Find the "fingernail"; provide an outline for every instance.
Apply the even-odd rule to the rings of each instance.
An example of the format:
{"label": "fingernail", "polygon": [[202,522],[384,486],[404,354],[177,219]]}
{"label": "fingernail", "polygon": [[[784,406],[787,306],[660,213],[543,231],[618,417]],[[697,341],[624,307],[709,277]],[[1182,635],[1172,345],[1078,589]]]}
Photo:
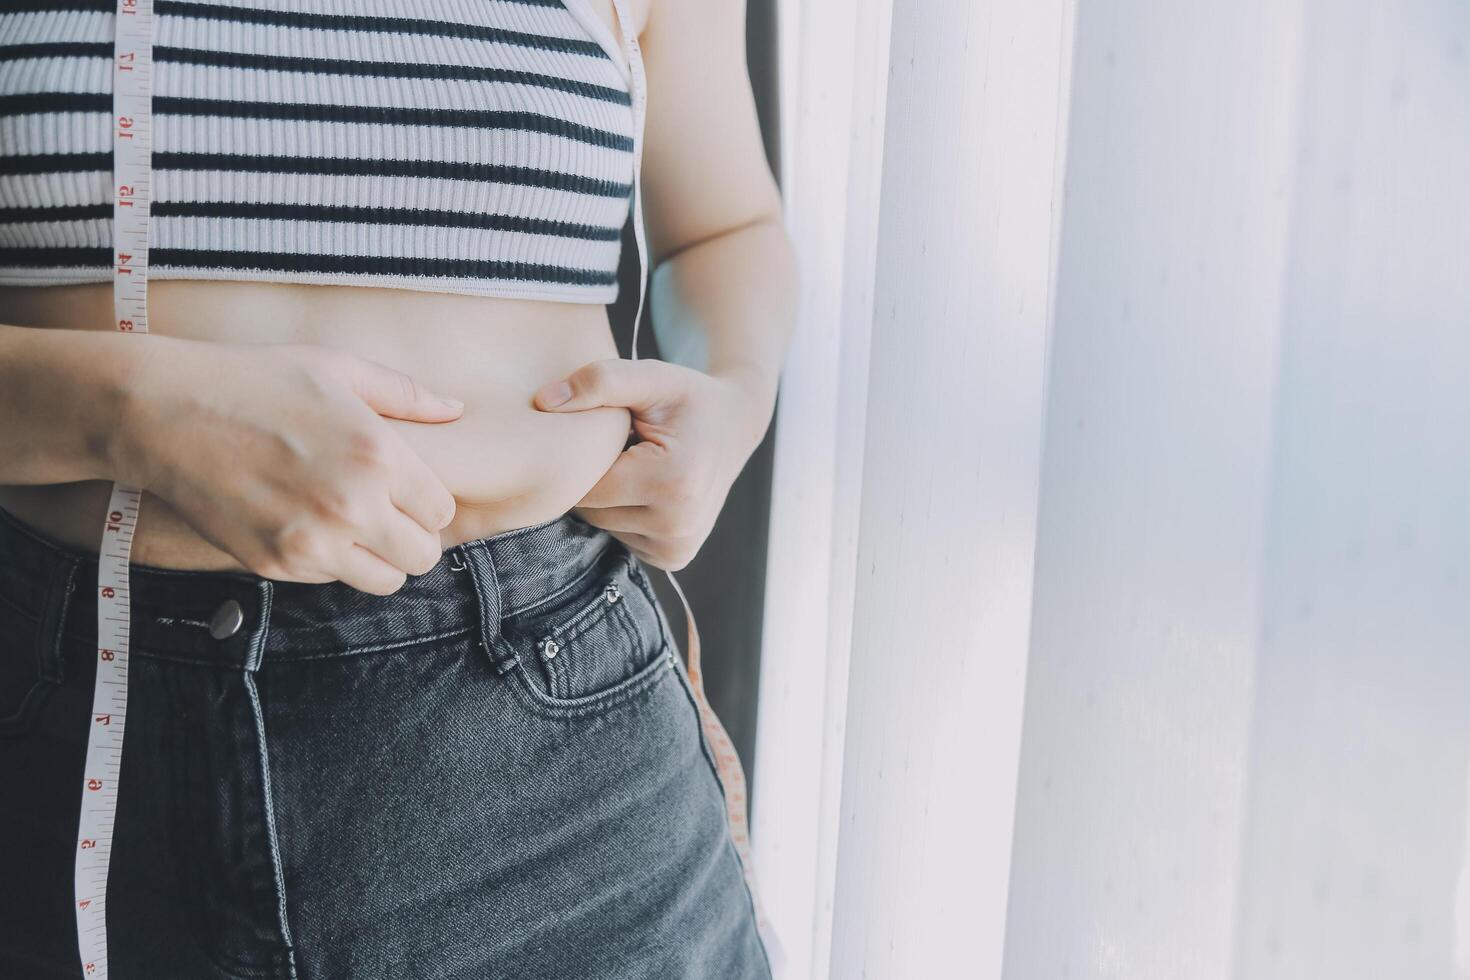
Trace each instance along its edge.
{"label": "fingernail", "polygon": [[458,399],[447,396],[439,396],[439,400],[448,407],[455,410],[460,410],[464,408],[464,402]]}
{"label": "fingernail", "polygon": [[545,386],[538,392],[544,405],[551,406],[561,405],[571,398],[571,387],[566,381],[558,381]]}

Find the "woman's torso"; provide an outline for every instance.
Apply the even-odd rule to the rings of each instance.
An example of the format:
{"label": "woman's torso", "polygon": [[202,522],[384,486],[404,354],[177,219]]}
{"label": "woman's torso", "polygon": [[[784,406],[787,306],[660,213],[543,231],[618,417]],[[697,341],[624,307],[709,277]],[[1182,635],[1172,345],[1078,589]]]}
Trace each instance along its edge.
{"label": "woman's torso", "polygon": [[[567,414],[538,412],[530,401],[536,388],[592,360],[617,356],[605,304],[387,287],[294,282],[155,278],[149,284],[150,331],[157,335],[224,341],[313,343],[343,349],[404,371],[430,389],[463,399],[467,408],[456,422],[432,425],[385,419],[440,477],[459,503],[458,515],[442,535],[445,546],[552,518],[570,508],[601,478],[626,443],[630,417],[624,408],[602,408]],[[0,506],[59,540],[95,551],[111,486],[103,481],[51,486],[0,486]],[[114,326],[110,283],[87,282],[64,285],[0,287],[0,323],[34,327],[109,330]],[[145,493],[133,550],[134,562],[173,568],[240,569],[237,560],[200,538],[160,499]],[[611,0],[587,0],[604,25],[603,48],[618,34]],[[264,140],[252,152],[289,151],[288,137],[268,128],[253,131]],[[639,24],[646,16],[648,0],[628,4]],[[177,183],[198,197],[199,184]],[[435,8],[456,9],[448,0],[436,0]],[[536,90],[533,98],[549,99],[551,90]],[[409,37],[405,45],[423,45],[423,37]],[[435,142],[454,130],[435,129]]]}

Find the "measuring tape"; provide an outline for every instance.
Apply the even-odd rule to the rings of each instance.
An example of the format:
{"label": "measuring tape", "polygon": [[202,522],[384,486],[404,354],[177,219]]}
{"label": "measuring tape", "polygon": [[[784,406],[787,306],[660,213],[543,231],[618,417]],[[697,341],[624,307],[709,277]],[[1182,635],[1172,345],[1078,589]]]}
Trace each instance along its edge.
{"label": "measuring tape", "polygon": [[[671,571],[665,569],[665,574],[678,595],[685,613],[687,645],[686,666],[702,728],[713,754],[714,765],[722,785],[730,834],[751,896],[758,930],[767,949],[773,970],[778,978],[784,974],[785,953],[765,914],[756,884],[754,864],[750,849],[745,775],[735,747],[704,693],[698,632],[689,602]],[[634,318],[630,359],[637,360],[637,339],[649,270],[642,213],[641,163],[647,96],[647,85],[638,38],[625,6],[625,0],[612,0],[629,60],[634,120],[633,180],[634,232],[639,258],[639,296]]]}
{"label": "measuring tape", "polygon": [[[142,493],[141,489],[113,483],[98,559],[98,642],[94,693],[82,790],[74,884],[79,952],[85,977],[108,977],[106,914],[108,877],[118,796],[127,705],[130,632],[129,562]],[[118,0],[115,9],[112,140],[114,287],[115,327],[121,332],[148,333],[147,290],[152,135],[151,116],[153,19],[152,0]]]}

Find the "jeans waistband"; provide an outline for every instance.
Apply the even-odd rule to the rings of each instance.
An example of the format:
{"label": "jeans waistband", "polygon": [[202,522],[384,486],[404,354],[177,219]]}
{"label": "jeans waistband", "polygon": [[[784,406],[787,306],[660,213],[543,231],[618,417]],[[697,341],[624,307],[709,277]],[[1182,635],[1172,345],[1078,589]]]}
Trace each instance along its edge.
{"label": "jeans waistband", "polygon": [[[493,642],[504,618],[530,608],[594,568],[606,547],[619,545],[615,537],[567,512],[553,519],[452,546],[429,572],[408,578],[398,591],[385,597],[363,592],[338,581],[323,583],[284,582],[245,572],[178,570],[135,564],[130,565],[130,651],[134,655],[212,666],[256,670],[263,662],[313,659],[377,651],[476,631],[499,671],[511,667]],[[43,662],[60,667],[63,643],[96,647],[98,556],[54,539],[0,508],[0,599],[36,620]]]}

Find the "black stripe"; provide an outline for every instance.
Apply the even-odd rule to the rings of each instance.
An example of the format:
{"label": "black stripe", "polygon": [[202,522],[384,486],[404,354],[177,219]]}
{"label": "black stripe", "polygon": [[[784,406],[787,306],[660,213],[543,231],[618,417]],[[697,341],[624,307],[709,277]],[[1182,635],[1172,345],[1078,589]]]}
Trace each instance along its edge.
{"label": "black stripe", "polygon": [[55,206],[0,208],[0,224],[35,222],[53,222],[95,219],[110,219],[112,215],[112,205],[106,203],[71,206]]}
{"label": "black stripe", "polygon": [[[399,125],[486,128],[541,132],[607,148],[632,152],[633,137],[534,113],[510,110],[475,110],[258,102],[178,97],[153,96],[152,104],[155,115],[185,115],[215,118],[236,118]],[[67,93],[45,92],[0,97],[0,116],[60,112],[111,112],[112,96],[106,93]]]}
{"label": "black stripe", "polygon": [[110,43],[100,42],[45,42],[28,44],[0,45],[0,61],[18,60],[23,58],[62,57],[91,57],[112,58],[113,47]]}
{"label": "black stripe", "polygon": [[110,93],[70,93],[42,92],[38,93],[14,94],[0,97],[0,115],[11,116],[55,112],[112,112],[112,97]]}
{"label": "black stripe", "polygon": [[[252,54],[160,46],[154,49],[155,61],[244,69],[267,70],[350,76],[444,79],[517,83],[552,89],[624,105],[631,105],[630,93],[623,90],[556,76],[510,69],[475,66],[402,63]],[[4,58],[4,49],[0,47],[0,58]]]}
{"label": "black stripe", "polygon": [[[152,154],[153,170],[205,171],[210,170],[338,176],[390,176],[494,182],[547,188],[604,197],[625,198],[633,192],[631,184],[559,172],[504,165],[421,160],[405,160],[161,152]],[[111,151],[95,153],[17,155],[0,156],[0,175],[111,171]]]}
{"label": "black stripe", "polygon": [[[152,214],[161,217],[215,217],[249,219],[356,223],[364,224],[475,228],[572,238],[590,241],[618,241],[622,228],[599,226],[498,214],[422,209],[293,204],[204,201],[200,202],[164,202],[153,205]],[[6,212],[0,208],[0,221],[4,221]]]}
{"label": "black stripe", "polygon": [[412,34],[481,40],[610,59],[607,53],[597,41],[551,37],[474,24],[465,24],[427,19],[285,11],[185,2],[181,0],[155,0],[154,9],[160,16],[177,16],[307,29]]}
{"label": "black stripe", "polygon": [[[558,284],[596,286],[616,284],[617,273],[511,261],[488,261],[410,257],[382,257],[154,248],[148,253],[149,266],[156,269],[188,267],[250,269],[266,271],[418,276],[527,281]],[[39,268],[64,267],[111,268],[113,257],[110,248],[0,248],[0,266]]]}
{"label": "black stripe", "polygon": [[116,7],[115,0],[9,0],[5,6],[5,12],[14,13],[54,12],[58,11],[75,12],[114,12]]}
{"label": "black stripe", "polygon": [[56,173],[75,173],[97,171],[111,171],[112,151],[101,152],[30,154],[24,155],[0,155],[0,175],[18,175]]}

